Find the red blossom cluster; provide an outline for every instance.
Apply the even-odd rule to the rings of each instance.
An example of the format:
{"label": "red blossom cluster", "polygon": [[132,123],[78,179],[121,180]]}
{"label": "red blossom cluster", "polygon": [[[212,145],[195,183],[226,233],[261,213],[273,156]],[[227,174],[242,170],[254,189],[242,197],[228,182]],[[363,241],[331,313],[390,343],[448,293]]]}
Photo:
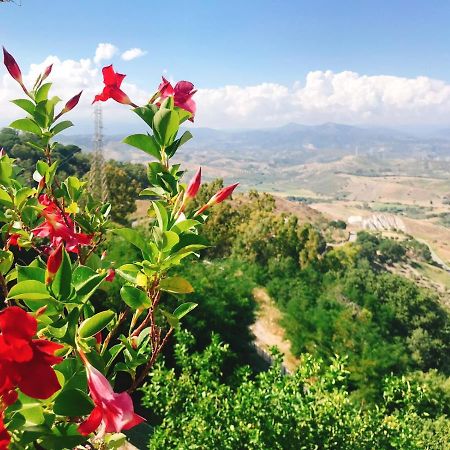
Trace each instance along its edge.
{"label": "red blossom cluster", "polygon": [[3,410],[17,400],[17,388],[29,397],[40,399],[48,398],[61,388],[52,366],[62,361],[63,358],[55,356],[56,351],[63,348],[62,345],[43,339],[33,339],[37,331],[37,323],[36,318],[17,306],[11,306],[0,312],[0,449],[8,448],[9,436],[3,424]]}
{"label": "red blossom cluster", "polygon": [[75,253],[79,253],[79,247],[85,245],[90,245],[92,241],[92,236],[84,233],[80,233],[76,232],[74,223],[69,214],[63,213],[59,207],[45,194],[39,197],[39,203],[45,207],[40,214],[44,217],[43,223],[32,230],[37,237],[50,239],[52,248],[57,248],[61,242],[64,242],[67,251]]}
{"label": "red blossom cluster", "polygon": [[169,81],[162,76],[162,81],[158,88],[160,99],[161,101],[169,97],[173,96],[175,106],[185,110],[191,113],[191,117],[190,119],[193,123],[196,110],[196,104],[192,98],[197,91],[192,83],[188,81],[179,81],[173,88]]}

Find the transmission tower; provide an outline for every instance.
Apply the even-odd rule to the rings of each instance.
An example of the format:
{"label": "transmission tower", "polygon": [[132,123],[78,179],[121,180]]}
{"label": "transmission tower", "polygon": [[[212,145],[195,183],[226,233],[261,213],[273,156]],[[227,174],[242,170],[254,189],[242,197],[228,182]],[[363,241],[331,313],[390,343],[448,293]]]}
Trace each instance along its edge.
{"label": "transmission tower", "polygon": [[103,151],[103,129],[102,110],[101,106],[98,102],[95,107],[94,114],[95,131],[94,134],[94,146],[90,171],[88,180],[90,193],[95,199],[104,203],[108,198],[108,190],[105,166],[105,161]]}

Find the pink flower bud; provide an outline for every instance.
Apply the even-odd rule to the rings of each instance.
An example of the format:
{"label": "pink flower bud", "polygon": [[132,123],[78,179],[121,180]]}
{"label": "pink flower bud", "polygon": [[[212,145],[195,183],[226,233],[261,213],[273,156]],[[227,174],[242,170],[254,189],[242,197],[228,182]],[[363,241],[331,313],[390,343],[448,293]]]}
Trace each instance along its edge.
{"label": "pink flower bud", "polygon": [[107,254],[107,250],[104,250],[101,255],[101,258],[99,259],[104,260],[106,258]]}
{"label": "pink flower bud", "polygon": [[94,337],[95,337],[97,343],[99,346],[102,342],[102,336],[101,331],[97,333],[96,333]]}
{"label": "pink flower bud", "polygon": [[190,182],[185,192],[185,198],[189,199],[193,199],[196,195],[200,187],[201,183],[201,168],[199,168],[197,172]]}
{"label": "pink flower bud", "polygon": [[220,190],[203,206],[194,214],[194,217],[199,215],[202,213],[211,206],[222,202],[226,199],[232,194],[234,190],[239,184],[240,183],[235,183],[235,184],[225,187]]}
{"label": "pink flower bud", "polygon": [[21,71],[17,63],[12,55],[6,51],[6,50],[3,46],[4,63],[7,69],[10,74],[19,84],[23,85],[22,76]]}
{"label": "pink flower bud", "polygon": [[42,83],[51,73],[53,68],[53,64],[50,64],[45,70],[43,74],[40,82]]}
{"label": "pink flower bud", "polygon": [[6,157],[6,153],[4,149],[2,147],[0,150],[0,159],[4,157],[5,155]]}
{"label": "pink flower bud", "polygon": [[107,275],[105,279],[106,281],[111,282],[114,280],[115,276],[115,270],[111,268],[109,269],[108,270]]}
{"label": "pink flower bud", "polygon": [[50,284],[54,278],[57,272],[61,265],[63,256],[63,243],[61,242],[55,250],[51,252],[48,258],[47,262],[47,266],[45,283]]}
{"label": "pink flower bud", "polygon": [[39,308],[39,309],[35,311],[34,315],[36,316],[34,317],[38,317],[44,313],[47,309],[48,305],[45,305]]}
{"label": "pink flower bud", "polygon": [[8,239],[7,240],[7,246],[19,246],[18,240],[21,236],[21,235],[16,233],[11,235],[10,235]]}
{"label": "pink flower bud", "polygon": [[66,104],[63,110],[64,113],[68,112],[74,108],[78,103],[81,95],[83,91],[80,91],[80,92],[69,100]]}

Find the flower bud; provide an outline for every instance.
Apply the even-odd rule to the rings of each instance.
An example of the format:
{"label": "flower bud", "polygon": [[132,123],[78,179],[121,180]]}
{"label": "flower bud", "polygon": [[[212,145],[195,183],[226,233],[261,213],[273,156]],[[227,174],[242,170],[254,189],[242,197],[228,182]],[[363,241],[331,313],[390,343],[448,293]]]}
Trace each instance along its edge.
{"label": "flower bud", "polygon": [[2,147],[0,150],[0,159],[4,157],[5,155],[6,157],[6,152]]}
{"label": "flower bud", "polygon": [[220,190],[203,206],[194,214],[194,217],[199,215],[202,213],[211,206],[222,202],[230,196],[238,185],[240,183],[235,183],[235,184],[225,187]]}
{"label": "flower bud", "polygon": [[45,70],[42,76],[41,81],[42,82],[49,76],[52,70],[52,68],[53,64],[50,64]]}
{"label": "flower bud", "polygon": [[19,246],[18,240],[21,236],[21,235],[17,233],[13,233],[15,234],[10,235],[8,239],[7,240],[7,246]]}
{"label": "flower bud", "polygon": [[178,214],[181,214],[184,210],[189,201],[195,197],[200,187],[201,183],[201,168],[199,168],[197,172],[190,182],[185,192],[184,193],[183,200],[179,211]]}
{"label": "flower bud", "polygon": [[189,199],[193,199],[196,195],[200,187],[201,183],[201,168],[199,168],[197,172],[190,182],[185,192],[185,198]]}
{"label": "flower bud", "polygon": [[37,317],[38,317],[44,313],[47,309],[48,305],[45,305],[36,310],[34,314],[36,318]]}
{"label": "flower bud", "polygon": [[94,335],[96,336],[94,336],[98,345],[102,344],[102,335],[101,331],[98,332]]}
{"label": "flower bud", "polygon": [[111,268],[109,269],[108,269],[106,278],[105,279],[106,281],[111,282],[114,280],[115,276],[115,270]]}
{"label": "flower bud", "polygon": [[66,104],[64,108],[62,113],[64,113],[68,112],[74,108],[78,103],[81,95],[83,91],[80,91],[80,92],[69,100]]}
{"label": "flower bud", "polygon": [[7,69],[10,74],[19,84],[23,85],[22,76],[21,71],[17,63],[12,55],[6,51],[6,50],[3,46],[4,63]]}
{"label": "flower bud", "polygon": [[47,266],[45,283],[50,284],[54,278],[57,272],[61,265],[63,256],[63,243],[61,242],[55,250],[51,252],[48,258],[47,262]]}

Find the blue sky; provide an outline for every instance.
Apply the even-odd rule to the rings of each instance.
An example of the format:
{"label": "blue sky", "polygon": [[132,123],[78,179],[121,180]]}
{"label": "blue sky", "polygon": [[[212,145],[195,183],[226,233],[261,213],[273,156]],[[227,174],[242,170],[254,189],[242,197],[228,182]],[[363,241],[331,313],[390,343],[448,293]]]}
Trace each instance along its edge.
{"label": "blue sky", "polygon": [[[24,67],[43,61],[51,54],[63,60],[93,58],[98,43],[110,43],[120,49],[114,57],[101,63],[113,62],[117,69],[127,74],[127,80],[142,89],[151,91],[165,70],[172,77],[192,80],[201,89],[217,89],[231,85],[245,87],[271,83],[292,89],[295,83],[305,85],[308,74],[315,71],[332,71],[335,75],[349,70],[363,76],[389,75],[411,79],[422,76],[450,83],[450,2],[423,0],[340,0],[317,0],[313,1],[293,0],[230,0],[226,1],[198,0],[185,1],[127,0],[21,0],[22,6],[0,3],[0,42],[11,51]],[[136,46],[147,53],[130,61],[120,60],[120,53]],[[405,116],[405,123],[411,120]]]}
{"label": "blue sky", "polygon": [[123,48],[138,47],[148,50],[146,56],[127,67],[129,73],[143,78],[166,69],[186,78],[192,78],[204,87],[216,87],[225,84],[250,84],[268,81],[283,83],[291,83],[311,70],[350,70],[367,74],[387,74],[411,77],[425,75],[450,81],[450,1],[389,1],[371,0],[343,1],[261,0],[231,1],[195,0],[190,1],[106,0],[22,0],[22,6],[0,5],[0,40],[27,64],[51,54],[69,58],[81,58],[91,54],[98,42],[111,42]]}

